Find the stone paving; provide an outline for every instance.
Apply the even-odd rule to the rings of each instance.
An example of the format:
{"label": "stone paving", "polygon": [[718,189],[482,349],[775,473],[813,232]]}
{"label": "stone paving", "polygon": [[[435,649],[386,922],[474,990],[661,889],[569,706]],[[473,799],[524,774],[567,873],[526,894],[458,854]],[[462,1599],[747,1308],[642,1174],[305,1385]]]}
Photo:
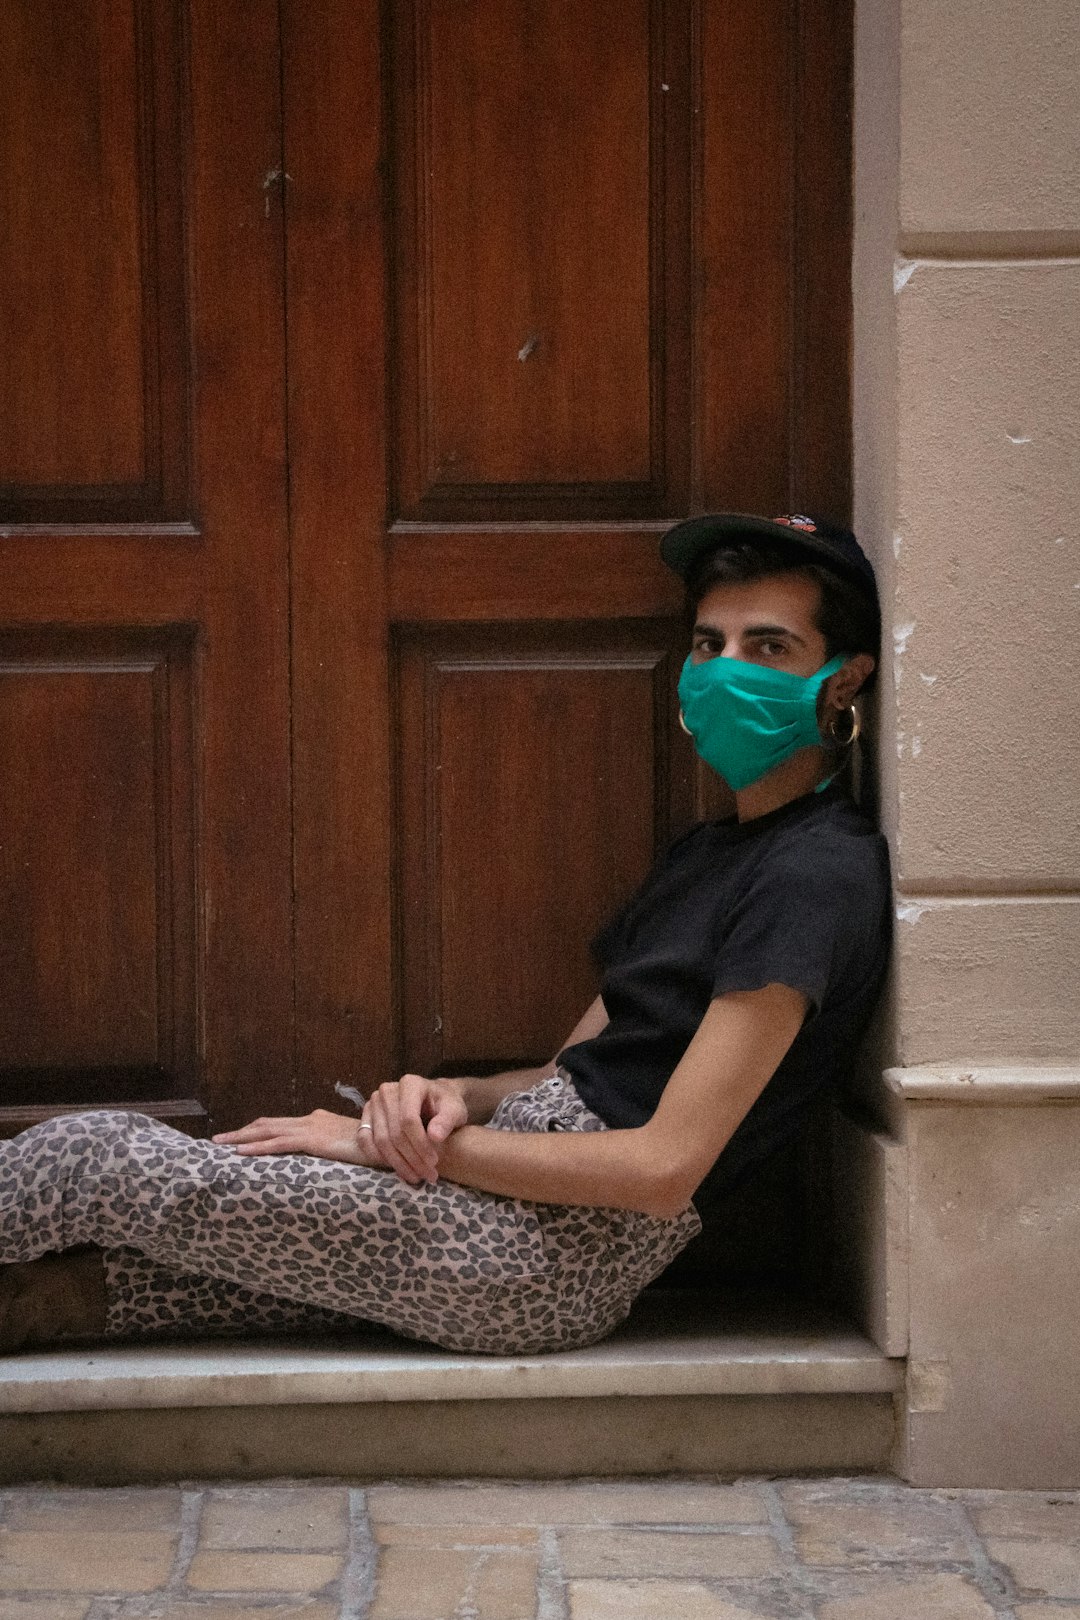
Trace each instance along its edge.
{"label": "stone paving", "polygon": [[1080,1492],[919,1491],[887,1480],[684,1480],[550,1484],[463,1482],[386,1483],[359,1489],[336,1483],[112,1489],[16,1488],[0,1492],[0,1620],[1080,1620]]}

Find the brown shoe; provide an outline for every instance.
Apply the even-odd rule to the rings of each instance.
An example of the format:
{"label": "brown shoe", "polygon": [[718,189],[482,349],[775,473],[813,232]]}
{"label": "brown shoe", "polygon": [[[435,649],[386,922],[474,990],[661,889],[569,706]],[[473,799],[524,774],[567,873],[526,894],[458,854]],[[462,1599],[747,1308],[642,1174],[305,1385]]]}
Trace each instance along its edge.
{"label": "brown shoe", "polygon": [[45,1256],[29,1263],[0,1266],[0,1353],[9,1353],[51,1345],[103,1338],[106,1318],[105,1276],[101,1250],[94,1248],[80,1248]]}

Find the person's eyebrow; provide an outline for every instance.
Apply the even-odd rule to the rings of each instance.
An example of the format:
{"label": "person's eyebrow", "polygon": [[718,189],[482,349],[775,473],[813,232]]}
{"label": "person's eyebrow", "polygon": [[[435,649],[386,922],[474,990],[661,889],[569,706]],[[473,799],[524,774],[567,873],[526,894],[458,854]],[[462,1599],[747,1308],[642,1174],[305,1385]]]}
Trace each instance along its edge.
{"label": "person's eyebrow", "polygon": [[[780,636],[804,646],[806,641],[789,627],[781,625],[762,624],[747,627],[742,634],[752,637]],[[701,634],[724,638],[724,632],[721,627],[699,620],[695,625],[693,632],[695,636]]]}
{"label": "person's eyebrow", "polygon": [[748,636],[758,637],[771,636],[781,636],[805,646],[805,641],[798,633],[786,626],[771,624],[748,626],[743,633]]}

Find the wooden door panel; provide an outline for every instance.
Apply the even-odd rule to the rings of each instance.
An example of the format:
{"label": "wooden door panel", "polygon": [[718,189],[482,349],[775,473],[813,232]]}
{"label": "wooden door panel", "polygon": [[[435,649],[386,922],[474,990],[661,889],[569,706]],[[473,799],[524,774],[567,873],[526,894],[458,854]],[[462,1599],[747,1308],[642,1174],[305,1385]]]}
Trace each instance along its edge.
{"label": "wooden door panel", "polygon": [[251,0],[223,10],[208,0],[34,0],[1,0],[6,50],[0,63],[0,275],[6,288],[0,318],[0,741],[3,745],[3,979],[0,985],[0,1132],[57,1107],[135,1102],[195,1129],[290,1103],[292,1010],[284,382],[278,18],[274,0]]}
{"label": "wooden door panel", "polygon": [[673,687],[680,661],[671,624],[645,622],[625,629],[601,623],[406,633],[399,642],[399,851],[403,1036],[402,1062],[408,1067],[476,1072],[521,1060],[547,1060],[595,993],[595,970],[587,945],[605,917],[639,882],[673,827],[690,821],[690,773],[670,774]]}
{"label": "wooden door panel", "polygon": [[394,111],[394,206],[390,256],[395,278],[395,337],[390,361],[397,446],[396,513],[407,518],[637,516],[676,508],[685,495],[688,442],[688,105],[684,88],[691,16],[684,0],[600,0],[570,9],[552,0],[523,8],[513,0],[414,0],[395,9],[390,92]]}
{"label": "wooden door panel", "polygon": [[192,645],[183,633],[128,636],[42,632],[32,636],[0,636],[0,756],[12,764],[0,777],[0,883],[6,918],[0,973],[0,1096],[8,1109],[39,1111],[57,1105],[113,1100],[162,1102],[194,1095],[197,1040],[195,992],[196,892],[194,857],[195,768],[192,725]]}
{"label": "wooden door panel", "polygon": [[70,5],[4,0],[5,48],[0,64],[0,244],[0,397],[12,404],[0,416],[0,521],[72,522],[171,519],[187,514],[190,425],[183,364],[187,341],[180,198],[184,185],[180,129],[182,72],[178,8],[171,0],[138,0],[119,6],[100,0],[74,0]]}

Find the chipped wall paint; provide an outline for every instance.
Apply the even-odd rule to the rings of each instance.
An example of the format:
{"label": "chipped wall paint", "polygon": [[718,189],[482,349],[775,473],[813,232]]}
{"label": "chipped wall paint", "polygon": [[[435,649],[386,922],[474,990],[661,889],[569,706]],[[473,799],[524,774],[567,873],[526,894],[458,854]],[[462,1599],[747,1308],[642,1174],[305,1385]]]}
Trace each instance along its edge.
{"label": "chipped wall paint", "polygon": [[919,266],[918,261],[898,258],[894,264],[893,277],[893,286],[894,294],[898,295],[909,283]]}
{"label": "chipped wall paint", "polygon": [[947,1409],[953,1385],[953,1375],[949,1361],[944,1359],[911,1359],[908,1368],[907,1390],[910,1411],[914,1413],[941,1413]]}
{"label": "chipped wall paint", "polygon": [[928,908],[926,904],[915,902],[901,902],[896,905],[895,916],[898,921],[911,924],[917,923],[925,913]]}

